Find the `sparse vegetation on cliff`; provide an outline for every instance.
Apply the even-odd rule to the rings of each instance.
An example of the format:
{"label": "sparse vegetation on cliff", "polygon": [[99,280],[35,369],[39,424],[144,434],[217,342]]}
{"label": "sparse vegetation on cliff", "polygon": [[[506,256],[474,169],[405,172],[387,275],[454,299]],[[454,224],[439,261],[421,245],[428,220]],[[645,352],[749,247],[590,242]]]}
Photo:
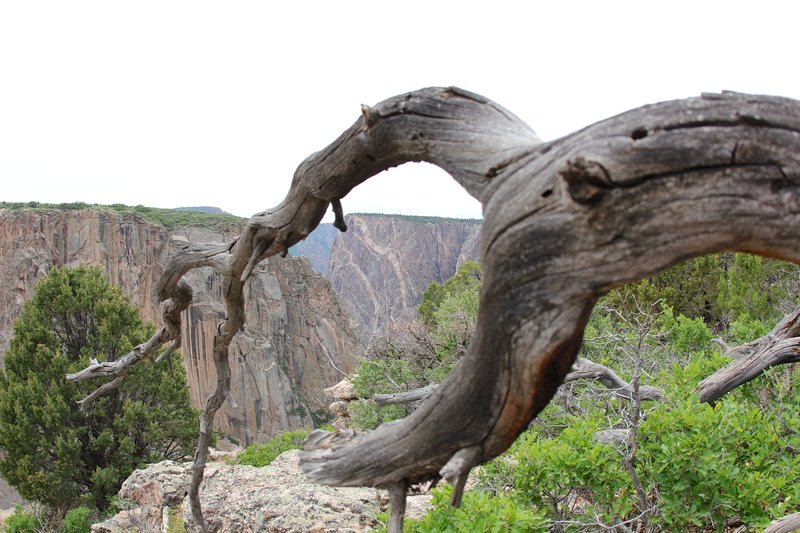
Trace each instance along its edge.
{"label": "sparse vegetation on cliff", "polygon": [[218,227],[241,223],[243,219],[229,214],[217,214],[179,209],[168,209],[148,207],[140,205],[134,206],[129,206],[121,204],[103,205],[74,202],[55,204],[50,204],[35,202],[0,202],[0,209],[46,211],[93,209],[99,211],[110,211],[120,213],[135,213],[150,221],[160,225],[169,230],[183,226],[197,226]]}
{"label": "sparse vegetation on cliff", "polygon": [[262,467],[268,465],[283,452],[293,449],[302,449],[302,444],[310,433],[310,430],[297,430],[284,432],[270,439],[264,443],[256,443],[249,446],[237,456],[237,463],[257,467]]}

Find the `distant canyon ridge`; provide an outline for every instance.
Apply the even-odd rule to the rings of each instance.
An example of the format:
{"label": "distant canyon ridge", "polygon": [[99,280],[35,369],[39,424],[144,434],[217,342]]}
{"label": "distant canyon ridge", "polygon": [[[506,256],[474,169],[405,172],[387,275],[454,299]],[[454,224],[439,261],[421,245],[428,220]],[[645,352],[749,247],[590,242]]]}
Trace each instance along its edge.
{"label": "distant canyon ridge", "polygon": [[[247,322],[232,346],[232,393],[216,418],[216,429],[244,445],[262,441],[285,430],[319,425],[330,418],[323,390],[354,371],[368,341],[387,325],[413,317],[423,291],[431,281],[445,282],[462,262],[478,258],[480,221],[385,215],[347,215],[348,232],[343,233],[324,223],[284,259],[270,259],[259,266],[247,285]],[[123,288],[148,321],[158,321],[154,287],[164,263],[187,242],[231,242],[245,222],[228,216],[182,214],[174,217],[166,210],[95,206],[79,209],[16,206],[0,208],[0,358],[7,347],[14,323],[36,282],[53,266],[72,266],[82,263],[100,265],[112,283]],[[182,359],[186,368],[192,404],[201,408],[217,381],[209,355],[214,331],[223,313],[219,280],[212,270],[196,270],[187,275],[196,296],[183,323]]]}
{"label": "distant canyon ridge", "polygon": [[290,250],[290,254],[308,257],[315,269],[327,277],[333,288],[343,299],[357,321],[361,335],[368,339],[390,324],[414,317],[423,292],[431,282],[445,282],[463,262],[478,260],[480,220],[469,220],[393,215],[354,214],[345,217],[348,230],[342,234],[330,224],[322,224],[306,239]]}

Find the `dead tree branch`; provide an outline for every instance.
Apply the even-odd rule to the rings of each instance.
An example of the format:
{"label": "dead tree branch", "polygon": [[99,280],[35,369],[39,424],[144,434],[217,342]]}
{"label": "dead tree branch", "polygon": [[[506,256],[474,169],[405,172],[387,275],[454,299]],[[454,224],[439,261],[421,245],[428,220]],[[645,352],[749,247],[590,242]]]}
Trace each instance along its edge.
{"label": "dead tree branch", "polygon": [[309,438],[301,458],[303,470],[315,481],[332,485],[397,487],[431,479],[462,450],[470,450],[470,464],[480,464],[502,453],[544,408],[572,367],[587,320],[598,296],[613,288],[645,277],[688,257],[724,250],[743,250],[800,262],[800,103],[788,99],[726,93],[646,106],[596,124],[558,140],[543,144],[519,118],[483,97],[455,88],[429,88],[402,95],[363,109],[362,116],[334,142],[299,165],[286,198],[275,208],[252,216],[239,239],[227,246],[187,245],[166,268],[158,285],[160,301],[172,298],[182,275],[194,268],[210,265],[222,275],[227,315],[215,338],[214,359],[218,375],[218,388],[205,407],[190,496],[194,516],[203,524],[197,496],[215,412],[224,400],[229,385],[228,346],[243,324],[243,284],[258,261],[283,252],[313,231],[331,204],[340,220],[340,200],[356,186],[382,170],[410,161],[426,161],[440,166],[484,206],[481,259],[484,270],[476,329],[462,363],[410,417],[365,434],[314,432]]}
{"label": "dead tree branch", "polygon": [[[652,274],[687,257],[723,250],[740,250],[799,260],[794,223],[800,219],[800,134],[800,104],[791,100],[726,93],[644,107],[589,127],[565,138],[541,145],[523,137],[514,157],[501,157],[481,166],[491,170],[476,181],[485,216],[482,231],[481,261],[484,268],[477,327],[463,362],[411,416],[353,438],[316,431],[302,456],[302,469],[315,480],[326,484],[388,486],[397,481],[418,482],[434,477],[460,449],[479,447],[481,463],[503,452],[546,404],[570,370],[595,299],[612,288]],[[473,138],[461,131],[452,137],[451,153],[465,153],[459,141]],[[344,149],[341,138],[335,149]]]}
{"label": "dead tree branch", "polygon": [[[571,371],[564,379],[564,383],[576,380],[582,379],[599,381],[615,395],[629,400],[633,399],[636,392],[633,383],[626,382],[611,369],[603,365],[591,361],[585,358],[578,358],[572,367]],[[638,400],[660,400],[663,396],[663,391],[657,387],[645,385],[638,385]]]}
{"label": "dead tree branch", "polygon": [[[564,383],[579,380],[588,380],[597,381],[609,389],[612,394],[628,400],[633,398],[634,390],[633,385],[625,381],[610,368],[585,358],[577,358],[570,371],[564,379]],[[373,394],[372,399],[379,406],[408,403],[423,400],[430,396],[439,384],[431,384],[424,387],[408,391],[388,394]],[[659,400],[664,396],[660,388],[653,386],[639,385],[639,400]]]}
{"label": "dead tree branch", "polygon": [[788,533],[796,531],[800,528],[800,512],[794,513],[773,521],[766,528],[763,533]]}
{"label": "dead tree branch", "polygon": [[388,394],[374,394],[372,397],[373,401],[379,406],[408,403],[423,400],[430,396],[439,385],[434,383],[421,388],[403,392]]}
{"label": "dead tree branch", "polygon": [[700,382],[697,389],[701,401],[709,403],[713,402],[740,385],[752,380],[772,366],[800,361],[800,308],[797,308],[780,322],[767,334],[753,341],[728,349],[725,354],[732,358],[732,362]]}

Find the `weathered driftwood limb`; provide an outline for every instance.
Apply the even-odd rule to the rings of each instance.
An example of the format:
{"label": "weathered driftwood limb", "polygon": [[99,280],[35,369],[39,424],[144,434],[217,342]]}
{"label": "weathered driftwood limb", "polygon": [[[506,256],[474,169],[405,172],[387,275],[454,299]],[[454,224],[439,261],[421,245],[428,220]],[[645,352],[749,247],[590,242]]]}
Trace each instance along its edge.
{"label": "weathered driftwood limb", "polygon": [[401,481],[388,487],[389,496],[390,512],[389,522],[387,526],[388,531],[397,532],[402,532],[407,498],[408,485],[405,481]]}
{"label": "weathered driftwood limb", "polygon": [[726,350],[726,354],[733,359],[730,363],[699,383],[698,388],[699,397],[702,402],[713,402],[740,385],[753,379],[772,366],[800,361],[800,307],[788,315],[767,334],[753,341]]}
{"label": "weathered driftwood limb", "polygon": [[391,98],[373,107],[364,107],[360,118],[332,144],[299,165],[286,198],[276,208],[252,216],[239,239],[227,246],[187,245],[166,269],[158,285],[161,301],[171,298],[182,275],[194,268],[211,265],[221,274],[228,313],[215,338],[214,355],[219,387],[205,407],[190,496],[194,515],[203,525],[197,495],[214,415],[229,387],[228,345],[243,323],[243,283],[259,260],[281,253],[310,233],[331,204],[340,228],[344,227],[340,200],[354,187],[381,171],[408,161],[427,161],[441,167],[484,205],[481,256],[484,271],[476,329],[463,362],[410,417],[365,434],[313,432],[302,456],[302,468],[314,480],[331,485],[396,487],[433,478],[462,450],[478,450],[471,463],[482,463],[502,453],[546,405],[572,367],[585,324],[597,298],[611,288],[646,277],[683,259],[720,250],[742,250],[800,262],[800,114],[800,103],[789,99],[732,94],[712,95],[643,107],[596,124],[561,139],[543,144],[519,118],[484,98],[455,88],[430,88]]}
{"label": "weathered driftwood limb", "polygon": [[451,499],[452,506],[459,506],[469,473],[471,469],[479,464],[481,453],[480,447],[474,446],[461,449],[453,455],[447,463],[442,468],[439,473],[442,478],[451,483],[454,487]]}
{"label": "weathered driftwood limb", "polygon": [[763,533],[788,533],[800,530],[800,512],[794,513],[773,521],[765,529]]}
{"label": "weathered driftwood limb", "polygon": [[[585,358],[578,358],[563,381],[564,383],[579,380],[588,380],[597,381],[609,389],[612,394],[628,400],[632,399],[634,392],[632,384],[625,381],[610,368]],[[434,383],[420,388],[398,393],[386,394],[374,394],[371,399],[379,406],[408,403],[423,400],[430,396],[439,385]],[[640,385],[638,394],[641,400],[660,400],[663,396],[663,391],[659,388],[654,386]]]}
{"label": "weathered driftwood limb", "polygon": [[[578,358],[573,365],[571,370],[564,379],[564,383],[581,379],[598,381],[607,388],[615,395],[626,399],[631,400],[636,392],[632,384],[625,381],[611,369],[603,365],[591,361],[585,358]],[[658,387],[645,385],[638,386],[638,395],[640,400],[657,400],[663,397],[663,392]]]}
{"label": "weathered driftwood limb", "polygon": [[189,492],[192,514],[202,529],[207,529],[199,506],[199,487],[202,480],[214,418],[229,389],[228,346],[243,324],[243,284],[259,261],[274,255],[285,255],[289,247],[306,237],[319,223],[329,206],[333,208],[338,229],[345,229],[341,200],[352,188],[381,171],[408,161],[424,161],[436,164],[447,171],[475,197],[479,197],[490,179],[528,153],[528,148],[539,141],[530,128],[506,110],[479,96],[454,88],[444,89],[430,88],[392,98],[372,107],[363,106],[361,118],[329,147],[309,157],[298,168],[287,196],[276,208],[255,215],[249,220],[241,236],[230,244],[188,244],[179,250],[162,274],[157,286],[160,301],[165,301],[173,296],[183,275],[195,268],[212,267],[221,275],[227,314],[215,337],[213,357],[218,376],[217,390],[208,400],[200,422],[200,434]]}
{"label": "weathered driftwood limb", "polygon": [[435,382],[424,387],[408,391],[389,394],[373,394],[372,399],[377,405],[381,406],[395,404],[400,404],[423,400],[430,396],[438,386]]}
{"label": "weathered driftwood limb", "polygon": [[[484,271],[477,328],[462,363],[410,417],[362,435],[313,433],[302,456],[302,468],[316,481],[337,485],[390,485],[400,480],[416,483],[435,476],[459,450],[478,447],[480,463],[502,453],[545,405],[572,367],[584,327],[597,297],[612,288],[647,276],[688,257],[723,250],[742,250],[798,261],[797,239],[800,229],[800,103],[788,99],[723,94],[652,105],[617,116],[545,145],[518,133],[513,157],[480,158],[480,168],[491,170],[471,173],[467,188],[484,204],[481,259]],[[474,137],[462,131],[451,136],[451,153],[470,153],[467,142]],[[441,129],[473,122],[471,106],[462,120],[447,119],[438,111]],[[353,153],[359,145],[346,135],[328,149]],[[347,182],[340,166],[325,173]],[[498,141],[510,138],[499,131]],[[508,128],[518,132],[515,120]]]}

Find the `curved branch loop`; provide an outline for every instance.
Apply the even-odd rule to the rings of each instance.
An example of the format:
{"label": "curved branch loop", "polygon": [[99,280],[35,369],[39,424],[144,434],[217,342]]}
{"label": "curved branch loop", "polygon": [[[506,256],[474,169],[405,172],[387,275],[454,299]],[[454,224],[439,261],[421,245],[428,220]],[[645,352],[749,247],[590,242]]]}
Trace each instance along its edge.
{"label": "curved branch loop", "polygon": [[456,88],[430,88],[401,95],[364,109],[360,118],[331,145],[306,159],[297,169],[286,198],[275,208],[253,216],[238,240],[226,247],[187,247],[170,263],[157,286],[160,300],[171,299],[183,274],[200,266],[212,266],[221,273],[228,314],[215,339],[214,358],[219,384],[204,413],[190,496],[194,516],[205,529],[197,497],[215,412],[224,400],[229,387],[228,346],[244,322],[243,284],[257,262],[283,252],[310,233],[332,204],[338,221],[343,213],[340,201],[351,189],[382,170],[410,161],[427,161],[441,167],[484,205],[481,252],[483,275],[478,323],[464,361],[410,417],[365,434],[313,432],[301,457],[303,470],[316,481],[333,485],[394,487],[399,500],[399,486],[435,478],[454,457],[469,456],[469,464],[479,464],[503,452],[550,400],[574,362],[584,328],[597,297],[616,286],[645,277],[685,258],[721,250],[742,250],[800,262],[800,103],[793,100],[728,93],[646,106],[599,123],[544,145],[521,120],[487,99]]}
{"label": "curved branch loop", "polygon": [[[432,478],[462,449],[479,449],[478,464],[501,454],[548,402],[572,366],[588,316],[597,298],[612,288],[643,278],[688,257],[724,250],[739,250],[799,261],[800,213],[800,103],[786,99],[725,93],[643,107],[599,123],[564,138],[517,152],[518,158],[490,181],[476,181],[484,207],[481,256],[484,271],[478,324],[464,361],[410,417],[352,438],[316,432],[301,457],[303,470],[314,480],[325,484],[390,486],[401,479],[413,483]],[[332,145],[338,150],[353,139],[345,136]],[[349,185],[340,166],[332,175]],[[451,153],[462,153],[462,147],[454,141]]]}

